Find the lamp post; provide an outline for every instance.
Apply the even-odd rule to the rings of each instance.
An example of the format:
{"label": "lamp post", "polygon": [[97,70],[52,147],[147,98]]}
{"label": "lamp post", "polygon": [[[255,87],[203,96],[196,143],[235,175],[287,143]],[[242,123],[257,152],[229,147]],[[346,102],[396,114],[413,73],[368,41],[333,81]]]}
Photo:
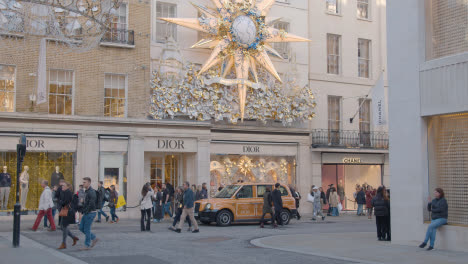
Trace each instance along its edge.
{"label": "lamp post", "polygon": [[16,202],[14,206],[14,210],[13,243],[13,247],[18,247],[20,238],[20,225],[21,205],[19,199],[20,190],[19,187],[19,180],[21,172],[21,168],[24,157],[26,153],[26,137],[23,133],[20,136],[19,144],[17,144],[17,164],[16,187]]}

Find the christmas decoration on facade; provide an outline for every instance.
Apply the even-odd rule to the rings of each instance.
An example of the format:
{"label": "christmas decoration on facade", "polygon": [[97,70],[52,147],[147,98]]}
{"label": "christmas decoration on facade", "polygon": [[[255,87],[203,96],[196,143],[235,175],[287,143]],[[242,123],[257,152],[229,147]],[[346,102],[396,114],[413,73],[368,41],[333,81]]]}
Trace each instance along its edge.
{"label": "christmas decoration on facade", "polygon": [[121,0],[94,0],[90,1],[76,0],[0,0],[0,34],[4,36],[0,39],[0,43],[5,36],[10,38],[21,37],[28,35],[41,36],[56,40],[76,50],[85,51],[97,46],[105,34],[110,32],[112,24],[118,22],[118,13]]}
{"label": "christmas decoration on facade", "polygon": [[[192,19],[188,18],[159,18],[162,20],[209,34],[210,38],[201,40],[191,47],[196,48],[211,48],[213,52],[197,74],[199,76],[207,72],[215,66],[219,66],[218,74],[211,79],[209,83],[217,83],[229,86],[236,86],[237,88],[239,110],[241,121],[247,113],[246,107],[248,87],[254,90],[267,90],[264,84],[260,82],[257,66],[261,66],[280,82],[282,81],[269,57],[268,52],[281,57],[269,44],[277,42],[305,42],[310,40],[268,26],[268,21],[266,17],[275,0],[265,0],[261,1],[249,0],[212,0],[217,9],[208,8],[204,6],[193,4],[196,9],[201,13],[201,17]],[[226,78],[234,67],[235,78]]]}

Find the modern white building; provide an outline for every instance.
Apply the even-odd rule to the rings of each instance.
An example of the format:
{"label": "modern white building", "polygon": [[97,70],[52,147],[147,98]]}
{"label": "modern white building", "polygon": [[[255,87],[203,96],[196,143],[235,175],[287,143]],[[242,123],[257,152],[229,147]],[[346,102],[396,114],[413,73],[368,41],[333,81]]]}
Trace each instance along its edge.
{"label": "modern white building", "polygon": [[423,240],[430,216],[426,208],[428,197],[433,197],[433,190],[437,187],[443,188],[449,205],[448,225],[440,228],[437,234],[436,247],[451,250],[467,251],[468,237],[468,195],[468,70],[468,1],[427,0],[408,1],[387,1],[388,56],[389,78],[390,154],[392,181],[391,211],[392,217],[392,243],[407,244],[416,246]]}

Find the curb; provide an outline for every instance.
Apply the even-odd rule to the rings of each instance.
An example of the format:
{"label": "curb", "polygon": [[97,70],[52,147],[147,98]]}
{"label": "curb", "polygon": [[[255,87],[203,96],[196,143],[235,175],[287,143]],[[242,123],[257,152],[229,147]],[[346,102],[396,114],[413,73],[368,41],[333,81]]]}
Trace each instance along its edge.
{"label": "curb", "polygon": [[254,239],[250,241],[251,244],[258,247],[278,250],[292,252],[296,253],[309,255],[316,256],[333,259],[346,261],[358,263],[369,264],[383,264],[383,263],[372,261],[373,262],[370,261],[359,259],[348,258],[334,255],[330,255],[311,251],[304,252],[304,251],[288,248],[278,247],[267,245],[262,242],[262,240],[273,238],[278,238],[287,236],[291,236],[289,235],[278,235],[276,236],[272,236]]}

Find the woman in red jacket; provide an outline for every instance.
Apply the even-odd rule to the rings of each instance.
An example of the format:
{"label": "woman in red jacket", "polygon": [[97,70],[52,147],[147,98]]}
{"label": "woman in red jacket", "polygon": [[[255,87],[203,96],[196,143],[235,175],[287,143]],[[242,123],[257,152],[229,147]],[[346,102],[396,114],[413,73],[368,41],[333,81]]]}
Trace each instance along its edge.
{"label": "woman in red jacket", "polygon": [[366,204],[368,219],[372,219],[373,208],[372,205],[372,200],[376,194],[375,190],[371,187],[373,186],[368,185],[367,187],[366,196]]}

